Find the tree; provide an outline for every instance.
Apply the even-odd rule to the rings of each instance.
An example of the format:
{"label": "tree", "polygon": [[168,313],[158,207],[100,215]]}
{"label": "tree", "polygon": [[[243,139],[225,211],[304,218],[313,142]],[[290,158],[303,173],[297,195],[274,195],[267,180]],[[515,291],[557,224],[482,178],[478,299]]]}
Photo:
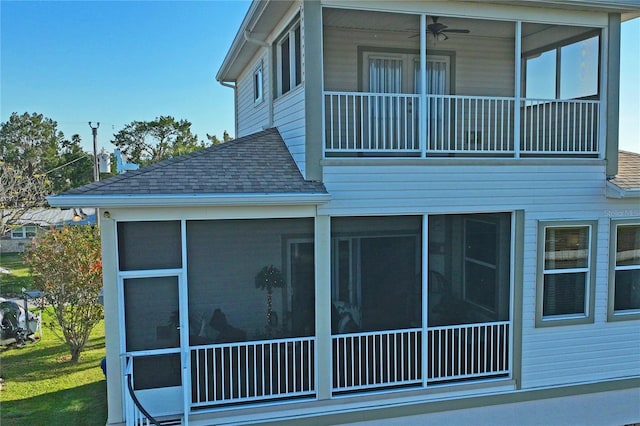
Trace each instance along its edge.
{"label": "tree", "polygon": [[198,142],[197,136],[191,133],[191,123],[186,120],[176,121],[172,116],[161,116],[152,121],[134,121],[126,125],[115,135],[112,141],[128,158],[130,162],[138,164],[142,166],[180,155],[203,149],[205,146],[204,142]]}
{"label": "tree", "polygon": [[49,175],[52,182],[52,189],[54,193],[58,193],[93,182],[93,162],[92,155],[81,149],[81,137],[75,133],[70,140],[64,139],[61,141],[59,153],[58,166],[50,171]]}
{"label": "tree", "polygon": [[0,157],[4,163],[25,171],[25,176],[45,174],[50,182],[50,191],[58,193],[89,183],[93,180],[93,164],[90,154],[82,150],[80,137],[75,135],[69,140],[65,139],[63,132],[58,130],[56,121],[37,113],[25,113],[20,115],[14,112],[7,121],[0,124]]}
{"label": "tree", "polygon": [[215,135],[206,134],[207,139],[210,141],[211,145],[219,145],[219,144],[227,142],[233,139],[226,130],[223,133],[223,139],[221,140]]}
{"label": "tree", "polygon": [[17,224],[19,219],[29,210],[33,208],[43,206],[46,202],[45,197],[49,192],[50,186],[50,182],[44,174],[33,174],[28,171],[26,166],[14,165],[0,161],[0,235],[4,235],[9,228]]}
{"label": "tree", "polygon": [[37,113],[17,115],[14,111],[7,122],[0,124],[0,159],[9,164],[23,166],[30,173],[42,173],[53,168],[58,165],[58,149],[64,137],[63,133],[57,130],[57,123],[51,119]]}
{"label": "tree", "polygon": [[76,364],[94,326],[103,318],[103,308],[98,299],[102,286],[102,270],[99,232],[97,227],[87,225],[85,226],[68,226],[52,230],[37,238],[25,253],[25,261],[30,266],[36,287],[43,292],[43,304],[51,306],[63,335],[58,334],[55,328],[51,327],[52,332],[67,344],[71,357],[71,362]]}

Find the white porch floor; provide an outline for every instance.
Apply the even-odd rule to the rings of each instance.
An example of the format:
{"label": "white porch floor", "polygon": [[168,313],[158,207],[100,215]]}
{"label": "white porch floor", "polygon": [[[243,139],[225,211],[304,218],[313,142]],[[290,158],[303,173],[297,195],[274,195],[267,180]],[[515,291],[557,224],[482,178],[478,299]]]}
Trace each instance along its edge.
{"label": "white porch floor", "polygon": [[399,418],[348,423],[342,425],[393,426],[412,426],[424,424],[491,426],[538,426],[573,426],[577,425],[586,426],[601,426],[605,425],[618,426],[640,423],[640,388],[627,390],[613,391],[516,403],[505,404],[403,417]]}

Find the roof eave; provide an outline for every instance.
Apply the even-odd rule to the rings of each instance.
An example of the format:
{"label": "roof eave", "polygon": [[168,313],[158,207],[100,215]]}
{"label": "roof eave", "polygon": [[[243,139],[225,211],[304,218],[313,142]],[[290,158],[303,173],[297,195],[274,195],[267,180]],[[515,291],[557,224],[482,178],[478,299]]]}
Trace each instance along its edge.
{"label": "roof eave", "polygon": [[231,78],[229,75],[232,68],[247,42],[244,34],[250,27],[254,25],[255,21],[259,19],[267,6],[268,2],[266,1],[257,1],[253,0],[248,10],[222,63],[215,77],[218,82],[226,82],[235,81],[235,78]]}
{"label": "roof eave", "polygon": [[62,195],[47,197],[47,200],[51,206],[65,208],[83,207],[112,208],[159,207],[188,207],[211,206],[248,206],[271,205],[321,205],[331,200],[330,195],[325,193],[282,193],[248,194],[165,194],[141,196],[136,194],[102,195]]}
{"label": "roof eave", "polygon": [[625,189],[618,186],[611,182],[606,182],[606,194],[607,198],[622,199],[636,198],[640,198],[640,188]]}

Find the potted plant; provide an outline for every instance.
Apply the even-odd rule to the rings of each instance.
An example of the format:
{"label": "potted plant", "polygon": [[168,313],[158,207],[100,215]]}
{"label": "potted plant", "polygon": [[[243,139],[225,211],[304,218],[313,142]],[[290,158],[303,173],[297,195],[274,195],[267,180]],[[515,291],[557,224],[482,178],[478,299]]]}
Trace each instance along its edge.
{"label": "potted plant", "polygon": [[269,265],[262,268],[257,274],[255,278],[255,284],[256,288],[267,291],[267,307],[266,328],[268,334],[270,337],[271,327],[277,325],[277,319],[272,309],[272,292],[274,288],[282,288],[284,285],[284,279],[280,270],[272,265]]}

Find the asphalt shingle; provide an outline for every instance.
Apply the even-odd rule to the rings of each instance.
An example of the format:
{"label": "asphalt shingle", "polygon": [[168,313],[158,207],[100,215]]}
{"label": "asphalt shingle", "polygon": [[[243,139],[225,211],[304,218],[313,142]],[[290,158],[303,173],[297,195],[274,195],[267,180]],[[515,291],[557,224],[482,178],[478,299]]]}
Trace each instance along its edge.
{"label": "asphalt shingle", "polygon": [[640,189],[640,154],[626,151],[620,151],[618,158],[618,174],[609,181],[618,187],[625,190]]}
{"label": "asphalt shingle", "polygon": [[305,180],[294,161],[277,129],[272,128],[196,152],[167,160],[133,171],[70,190],[60,195],[142,195],[179,194],[288,194],[312,193],[327,194],[323,183]]}

